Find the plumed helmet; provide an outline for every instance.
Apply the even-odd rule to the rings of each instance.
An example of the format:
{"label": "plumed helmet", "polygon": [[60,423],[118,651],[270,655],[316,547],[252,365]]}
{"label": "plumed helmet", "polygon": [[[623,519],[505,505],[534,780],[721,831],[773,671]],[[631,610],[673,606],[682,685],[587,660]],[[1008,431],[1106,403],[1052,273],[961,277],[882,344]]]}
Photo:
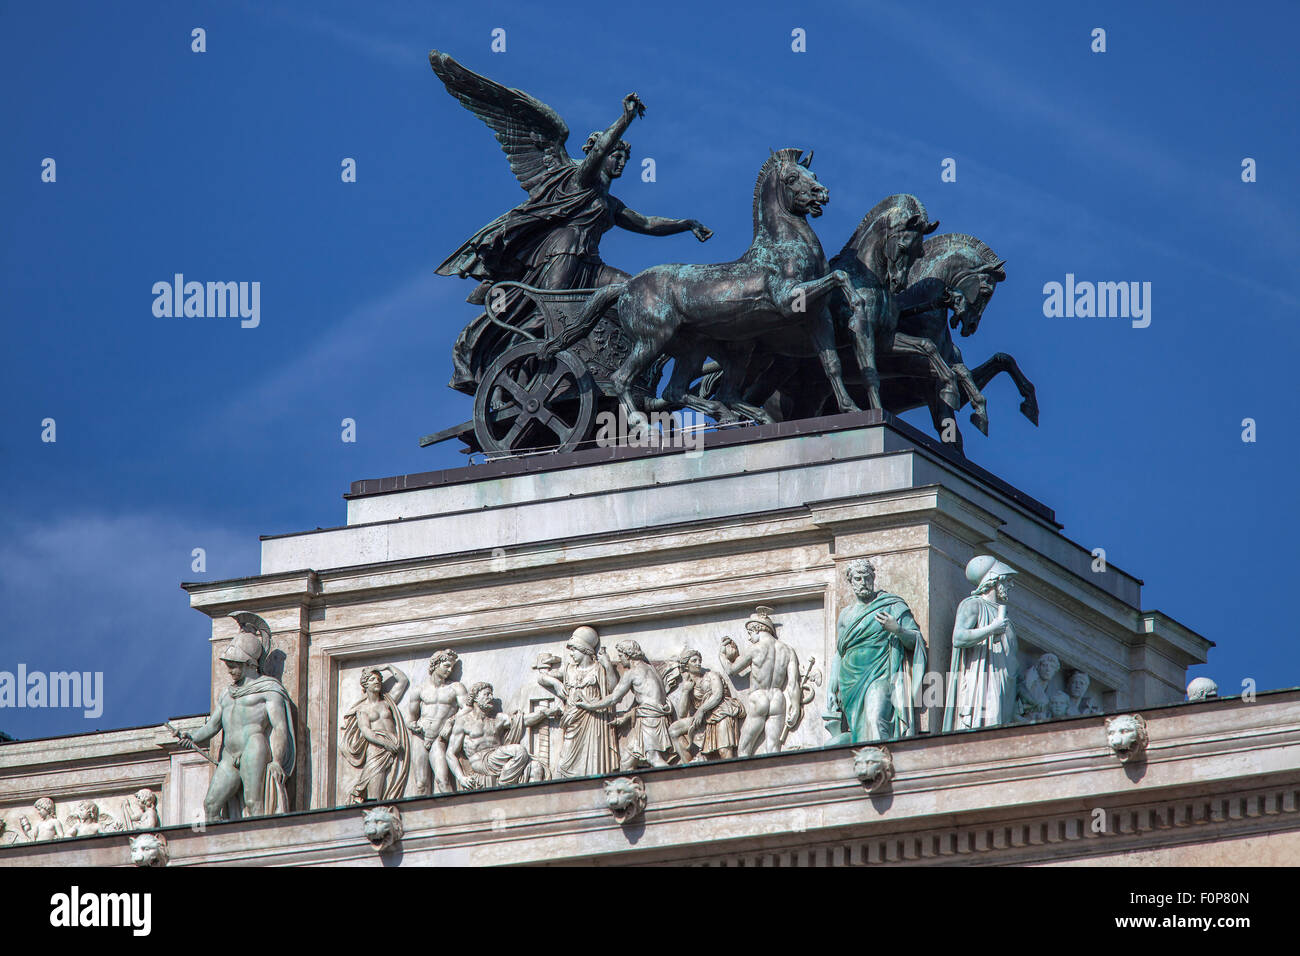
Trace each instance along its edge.
{"label": "plumed helmet", "polygon": [[985,590],[998,578],[1019,573],[1011,567],[999,561],[990,555],[980,555],[973,558],[967,564],[965,573],[968,580],[975,588],[974,593],[981,593]]}
{"label": "plumed helmet", "polygon": [[599,647],[599,634],[593,627],[583,625],[575,629],[566,647],[578,649],[593,656],[597,654]]}
{"label": "plumed helmet", "polygon": [[245,663],[260,668],[262,660],[263,648],[261,642],[256,635],[246,632],[242,632],[232,640],[220,656],[221,661]]}
{"label": "plumed helmet", "polygon": [[764,606],[758,606],[755,611],[747,620],[745,624],[747,631],[751,625],[757,625],[774,636],[776,635],[776,623],[771,619],[772,608]]}
{"label": "plumed helmet", "polygon": [[271,647],[271,631],[266,621],[258,615],[247,611],[237,611],[228,615],[238,623],[242,632],[233,639],[220,657],[220,660],[253,664],[259,671]]}

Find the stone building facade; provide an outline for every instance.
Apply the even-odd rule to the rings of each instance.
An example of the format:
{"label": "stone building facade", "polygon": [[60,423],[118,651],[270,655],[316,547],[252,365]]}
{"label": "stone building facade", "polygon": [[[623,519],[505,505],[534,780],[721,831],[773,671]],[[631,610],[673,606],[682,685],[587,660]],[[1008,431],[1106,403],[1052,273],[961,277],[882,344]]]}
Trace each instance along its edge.
{"label": "stone building facade", "polygon": [[[89,800],[110,816],[144,786],[156,792],[171,863],[376,864],[352,796],[383,761],[349,761],[341,742],[370,670],[410,678],[400,713],[430,685],[430,659],[449,648],[456,662],[445,683],[455,712],[471,709],[463,695],[490,682],[493,712],[510,725],[487,776],[434,795],[416,719],[402,765],[413,770],[382,802],[397,809],[403,834],[391,849],[404,864],[628,863],[738,865],[1117,862],[1282,862],[1300,857],[1300,691],[1182,704],[1188,666],[1205,662],[1212,643],[1166,615],[1142,608],[1140,580],[1112,565],[1097,571],[1092,553],[1063,534],[1050,509],[887,415],[869,413],[714,433],[702,448],[600,449],[353,483],[342,527],[263,538],[260,575],[186,585],[192,606],[212,618],[212,701],[230,684],[222,657],[242,630],[235,613],[254,613],[271,631],[263,671],[281,681],[292,703],[295,749],[288,814],[199,824],[211,763],[157,728],[0,745],[0,811],[11,834],[42,795],[55,800],[56,817]],[[713,755],[685,766],[666,748],[656,768],[643,752],[661,744],[654,701],[630,695],[611,710],[620,747],[599,775],[564,776],[565,722],[548,676],[562,673],[577,628],[593,627],[617,677],[636,667],[621,651],[635,645],[668,689],[683,679],[682,651],[695,650],[706,672],[727,673],[726,640],[742,653],[758,606],[798,662],[799,720],[752,756]],[[844,573],[850,560],[872,561],[879,586],[906,599],[927,647],[929,680],[919,696],[920,734],[887,742],[890,778],[870,790],[855,773],[855,745],[832,745],[824,716],[836,657],[836,616],[854,600]],[[1022,674],[1053,657],[1042,693],[1063,698],[1074,675],[1085,675],[1089,707],[1065,716],[950,734],[939,733],[955,615],[972,588],[964,569],[983,553],[1018,571],[1011,607]],[[124,865],[130,860],[121,831],[61,840],[18,839],[0,853],[0,863]],[[1111,749],[1106,714],[1139,714],[1148,743],[1144,754],[1124,762]],[[646,806],[621,822],[610,812],[609,781],[635,775]],[[725,677],[727,692],[753,714],[763,678],[754,671]],[[451,720],[439,738],[469,767],[475,721],[453,733]],[[500,787],[512,759],[528,782]],[[206,715],[172,722],[193,733]]]}

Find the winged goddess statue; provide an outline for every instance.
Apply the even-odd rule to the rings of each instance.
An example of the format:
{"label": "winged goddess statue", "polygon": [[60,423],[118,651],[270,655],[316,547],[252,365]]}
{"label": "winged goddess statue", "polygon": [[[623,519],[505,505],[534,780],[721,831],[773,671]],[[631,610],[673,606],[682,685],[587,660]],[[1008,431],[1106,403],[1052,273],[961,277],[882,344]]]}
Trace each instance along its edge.
{"label": "winged goddess statue", "polygon": [[[600,237],[615,225],[639,234],[665,236],[690,231],[703,243],[713,232],[697,220],[646,216],[627,207],[608,192],[613,181],[621,176],[631,149],[621,137],[635,118],[644,116],[645,106],[634,92],[624,97],[621,115],[607,129],[591,133],[583,147],[584,159],[572,159],[565,147],[569,132],[564,121],[553,109],[521,90],[508,88],[465,68],[449,55],[435,50],[430,53],[431,68],[455,98],[491,128],[528,198],[475,233],[437,268],[437,274],[481,280],[467,301],[482,306],[492,283],[511,279],[541,289],[575,289],[592,288],[626,280],[630,274],[603,263],[599,256]],[[450,387],[473,394],[480,376],[500,351],[508,333],[485,312],[463,329],[453,349],[454,372]],[[497,321],[538,335],[543,322],[527,298],[514,289],[492,307]]]}

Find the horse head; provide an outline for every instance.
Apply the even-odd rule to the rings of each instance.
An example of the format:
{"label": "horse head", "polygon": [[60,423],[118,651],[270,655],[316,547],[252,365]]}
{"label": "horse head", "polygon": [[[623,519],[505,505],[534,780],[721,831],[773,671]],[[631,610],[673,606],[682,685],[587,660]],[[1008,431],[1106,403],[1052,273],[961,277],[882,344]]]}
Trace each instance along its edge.
{"label": "horse head", "polygon": [[961,328],[960,335],[966,337],[975,333],[998,282],[1006,280],[1005,260],[1000,258],[981,240],[967,234],[945,234],[924,242],[922,258],[913,266],[913,284],[928,278],[938,279],[944,283],[951,298],[952,315],[949,321],[951,329]]}
{"label": "horse head", "polygon": [[881,201],[867,213],[840,255],[852,254],[894,293],[902,292],[907,287],[910,268],[923,254],[923,237],[933,232],[939,225],[938,221],[930,222],[924,206],[914,195],[896,194]]}
{"label": "horse head", "polygon": [[805,157],[799,148],[784,148],[777,151],[770,151],[770,157],[760,169],[754,191],[753,212],[755,236],[759,235],[761,227],[766,227],[770,233],[779,218],[792,218],[803,219],[807,216],[819,217],[829,200],[829,191],[809,169],[813,153],[809,151]]}

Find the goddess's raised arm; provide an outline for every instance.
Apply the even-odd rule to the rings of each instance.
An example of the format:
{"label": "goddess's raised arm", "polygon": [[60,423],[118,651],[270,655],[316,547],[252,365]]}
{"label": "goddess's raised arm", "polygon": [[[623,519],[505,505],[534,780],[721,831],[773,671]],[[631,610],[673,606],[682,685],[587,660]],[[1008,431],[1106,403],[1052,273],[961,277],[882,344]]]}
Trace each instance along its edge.
{"label": "goddess's raised arm", "polygon": [[635,93],[630,93],[623,99],[623,113],[608,129],[596,135],[596,140],[580,164],[579,180],[587,186],[596,182],[605,159],[620,141],[623,133],[627,130],[633,118],[644,116],[645,106]]}

